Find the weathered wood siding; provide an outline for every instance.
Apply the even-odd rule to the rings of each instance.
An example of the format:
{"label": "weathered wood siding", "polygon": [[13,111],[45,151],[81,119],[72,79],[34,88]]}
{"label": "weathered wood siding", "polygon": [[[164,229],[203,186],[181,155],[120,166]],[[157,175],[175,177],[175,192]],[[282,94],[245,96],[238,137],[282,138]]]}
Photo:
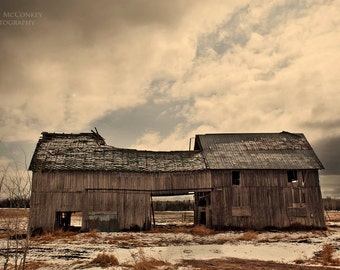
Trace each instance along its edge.
{"label": "weathered wood siding", "polygon": [[36,171],[33,175],[33,182],[31,202],[31,224],[33,228],[41,227],[45,230],[51,231],[55,228],[56,212],[83,212],[83,229],[88,229],[88,219],[89,213],[111,213],[117,216],[119,230],[129,229],[135,227],[150,229],[151,214],[151,195],[180,194],[190,191],[211,192],[211,202],[206,208],[207,225],[221,229],[227,227],[248,228],[261,229],[267,227],[275,227],[282,228],[292,226],[300,226],[324,228],[325,226],[318,172],[317,170],[304,170],[298,171],[298,182],[288,182],[286,170],[240,170],[240,185],[232,185],[232,170],[208,170],[207,171],[160,173],[109,172],[83,171],[41,173]]}
{"label": "weathered wood siding", "polygon": [[88,229],[88,217],[89,213],[109,212],[117,214],[118,219],[119,229],[122,230],[137,226],[144,229],[150,229],[151,211],[151,195],[174,194],[180,194],[185,192],[211,188],[211,183],[210,172],[206,171],[165,173],[149,173],[86,171],[63,171],[45,173],[37,172],[33,173],[31,204],[31,224],[32,228],[43,228],[44,230],[51,231],[55,229],[56,212],[83,212],[83,229]]}
{"label": "weathered wood siding", "polygon": [[212,172],[212,181],[214,189],[212,193],[212,223],[214,227],[219,228],[229,227],[261,229],[267,227],[276,227],[281,228],[293,226],[300,226],[324,228],[325,224],[322,206],[322,201],[317,170],[308,170],[298,171],[298,177],[299,181],[294,183],[288,182],[286,170],[244,170],[240,171],[240,185],[232,185],[232,174],[231,170],[217,170]]}

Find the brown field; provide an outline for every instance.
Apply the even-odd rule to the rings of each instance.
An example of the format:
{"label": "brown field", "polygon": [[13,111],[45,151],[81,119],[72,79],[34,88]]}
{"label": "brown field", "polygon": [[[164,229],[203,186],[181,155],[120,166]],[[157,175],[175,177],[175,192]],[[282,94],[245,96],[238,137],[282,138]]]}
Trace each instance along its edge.
{"label": "brown field", "polygon": [[326,221],[331,222],[340,222],[340,211],[326,211],[325,214]]}

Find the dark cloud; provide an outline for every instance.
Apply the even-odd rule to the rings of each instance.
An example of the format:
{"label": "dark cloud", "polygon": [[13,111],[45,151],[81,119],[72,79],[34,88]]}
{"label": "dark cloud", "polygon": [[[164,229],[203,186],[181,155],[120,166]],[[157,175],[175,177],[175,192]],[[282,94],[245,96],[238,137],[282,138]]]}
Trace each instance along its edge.
{"label": "dark cloud", "polygon": [[325,170],[323,173],[327,175],[331,175],[340,174],[340,137],[331,137],[329,138],[324,138],[314,143],[314,149],[319,158],[323,164],[325,168]]}
{"label": "dark cloud", "polygon": [[[27,169],[29,165],[32,156],[36,145],[36,143],[34,143],[26,141],[8,142],[4,142],[0,141],[0,151],[1,155],[0,156],[1,158],[5,158],[9,161],[8,165],[21,170]],[[36,140],[38,141],[39,137],[38,133],[37,136]],[[0,164],[0,166],[5,166],[4,164]]]}
{"label": "dark cloud", "polygon": [[[98,131],[106,140],[108,144],[121,148],[128,147],[133,144],[136,143],[137,139],[147,132],[159,132],[160,136],[163,138],[170,135],[175,129],[178,124],[182,122],[185,125],[189,125],[183,115],[180,113],[184,106],[190,105],[190,101],[161,103],[155,103],[151,100],[142,105],[133,107],[109,112],[104,117],[95,120],[90,123],[89,128],[97,127]],[[194,127],[191,125],[186,128],[189,130]]]}
{"label": "dark cloud", "polygon": [[[49,26],[61,27],[66,26],[57,30],[68,31],[68,27],[76,27],[87,33],[96,32],[106,32],[112,29],[119,31],[123,31],[122,27],[126,24],[133,26],[139,26],[155,24],[159,27],[163,25],[175,25],[179,24],[183,15],[187,9],[191,6],[189,1],[171,1],[143,0],[131,0],[127,1],[123,0],[112,1],[106,0],[93,1],[85,0],[74,0],[70,1],[66,0],[57,1],[47,0],[33,0],[29,1],[23,0],[1,0],[1,5],[0,9],[1,13],[4,11],[43,12],[43,16],[44,22],[50,22]],[[56,28],[51,27],[50,30],[53,32]],[[13,28],[10,30],[19,30]]]}
{"label": "dark cloud", "polygon": [[340,198],[340,184],[339,186],[340,176],[338,175],[328,175],[330,176],[321,175],[320,178],[320,185],[323,198],[324,197]]}
{"label": "dark cloud", "polygon": [[[303,127],[310,128],[318,130],[330,130],[337,129],[340,125],[340,119],[331,119],[327,120],[321,121],[320,120],[306,121],[301,124]],[[312,111],[315,116],[316,118],[319,113],[320,115],[320,111],[327,109],[327,106],[325,106],[319,105],[318,107],[313,109]]]}
{"label": "dark cloud", "polygon": [[[1,42],[0,46],[2,62],[0,62],[1,80],[3,84],[2,91],[10,86],[15,89],[20,89],[23,81],[32,83],[30,78],[24,73],[24,68],[29,66],[33,61],[44,61],[49,60],[67,63],[73,65],[80,61],[85,65],[92,64],[90,54],[87,60],[83,58],[82,49],[91,48],[100,44],[106,44],[104,48],[114,51],[124,37],[137,29],[145,26],[158,28],[175,26],[179,24],[183,15],[190,6],[189,2],[179,1],[133,0],[127,1],[123,0],[113,1],[104,0],[96,1],[77,0],[69,1],[44,1],[34,0],[30,1],[16,0],[1,0],[0,9],[0,19],[4,19],[4,12],[41,12],[43,17],[33,19],[35,25],[18,27],[10,26],[0,26],[0,36]],[[109,50],[108,55],[113,54]],[[73,66],[69,66],[71,72]]]}

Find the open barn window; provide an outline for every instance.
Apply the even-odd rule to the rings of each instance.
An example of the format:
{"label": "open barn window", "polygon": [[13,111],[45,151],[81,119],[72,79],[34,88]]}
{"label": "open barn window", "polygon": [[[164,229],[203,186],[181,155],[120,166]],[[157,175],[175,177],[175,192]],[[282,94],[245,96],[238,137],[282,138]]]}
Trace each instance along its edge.
{"label": "open barn window", "polygon": [[240,171],[232,171],[232,185],[240,185]]}
{"label": "open barn window", "polygon": [[69,212],[56,212],[56,224],[55,222],[56,229],[60,229],[67,230],[76,231],[80,230],[80,229],[82,225],[82,212],[71,212],[67,211]]}
{"label": "open barn window", "polygon": [[297,181],[297,170],[288,170],[287,172],[288,182],[293,182]]}

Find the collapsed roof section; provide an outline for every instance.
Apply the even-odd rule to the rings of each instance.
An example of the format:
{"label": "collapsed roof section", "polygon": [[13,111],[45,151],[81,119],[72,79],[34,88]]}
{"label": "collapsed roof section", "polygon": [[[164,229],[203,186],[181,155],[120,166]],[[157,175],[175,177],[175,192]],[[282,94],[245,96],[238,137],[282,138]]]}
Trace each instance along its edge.
{"label": "collapsed roof section", "polygon": [[43,132],[37,144],[29,169],[33,171],[77,170],[110,171],[168,172],[177,171],[193,171],[206,169],[202,154],[198,151],[171,151],[167,152],[149,151],[140,151],[132,149],[127,149],[117,148],[107,145],[102,137],[97,133],[64,134]]}
{"label": "collapsed roof section", "polygon": [[187,171],[195,171],[211,169],[323,169],[323,166],[303,134],[294,134],[286,132],[278,133],[243,133],[237,134],[233,133],[196,135],[194,151],[144,151],[118,148],[107,145],[98,132],[73,134],[43,132],[37,144],[29,169],[33,171],[53,171],[60,170],[64,171],[77,170],[106,171],[164,172]]}

